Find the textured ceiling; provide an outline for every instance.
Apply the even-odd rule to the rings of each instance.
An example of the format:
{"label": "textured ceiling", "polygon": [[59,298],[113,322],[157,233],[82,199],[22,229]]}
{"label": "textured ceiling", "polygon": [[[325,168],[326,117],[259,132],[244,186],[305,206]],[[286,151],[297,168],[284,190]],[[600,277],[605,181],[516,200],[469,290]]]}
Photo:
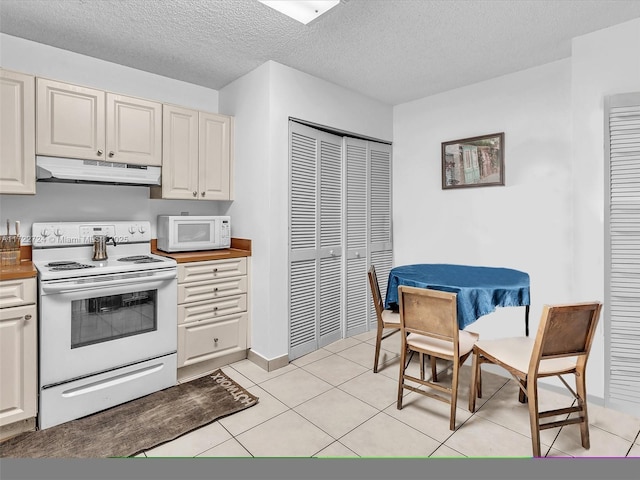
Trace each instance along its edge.
{"label": "textured ceiling", "polygon": [[393,105],[571,56],[572,37],[640,17],[640,0],[449,0],[345,0],[320,18],[305,26],[253,0],[0,0],[0,32],[218,90],[270,59]]}

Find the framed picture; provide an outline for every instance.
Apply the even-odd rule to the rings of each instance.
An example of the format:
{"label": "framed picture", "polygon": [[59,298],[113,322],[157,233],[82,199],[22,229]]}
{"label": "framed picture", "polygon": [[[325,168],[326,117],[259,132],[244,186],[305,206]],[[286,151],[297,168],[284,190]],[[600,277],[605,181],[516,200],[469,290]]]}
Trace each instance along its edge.
{"label": "framed picture", "polygon": [[504,132],[457,140],[442,143],[442,189],[486,186],[504,185]]}

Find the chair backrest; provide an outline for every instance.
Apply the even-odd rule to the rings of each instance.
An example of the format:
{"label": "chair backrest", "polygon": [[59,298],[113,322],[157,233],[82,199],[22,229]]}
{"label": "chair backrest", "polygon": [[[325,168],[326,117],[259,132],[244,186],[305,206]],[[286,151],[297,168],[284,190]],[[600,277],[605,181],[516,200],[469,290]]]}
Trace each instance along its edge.
{"label": "chair backrest", "polygon": [[566,357],[577,357],[577,362],[584,366],[588,357],[593,339],[600,315],[602,304],[597,302],[583,303],[544,306],[531,358],[530,371],[537,368],[541,360]]}
{"label": "chair backrest", "polygon": [[383,302],[377,278],[375,267],[372,265],[368,271],[368,275],[370,287],[377,316],[379,322],[382,322],[382,312],[384,308]]}
{"label": "chair backrest", "polygon": [[407,333],[415,333],[453,342],[457,346],[459,332],[457,318],[457,312],[456,293],[400,285],[399,290],[400,320],[404,338]]}

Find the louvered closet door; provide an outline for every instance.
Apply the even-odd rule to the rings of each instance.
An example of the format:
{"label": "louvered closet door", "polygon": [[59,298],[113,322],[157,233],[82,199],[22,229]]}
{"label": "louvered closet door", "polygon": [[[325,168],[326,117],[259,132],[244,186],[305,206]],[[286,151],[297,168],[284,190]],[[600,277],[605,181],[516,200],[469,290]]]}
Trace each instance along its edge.
{"label": "louvered closet door", "polygon": [[292,122],[290,128],[291,167],[290,192],[290,275],[289,283],[290,314],[290,329],[289,356],[291,360],[341,338],[342,296],[342,210],[341,206],[342,188],[341,164],[342,154],[342,141],[339,137]]}
{"label": "louvered closet door", "polygon": [[[392,216],[391,187],[392,183],[391,174],[391,145],[369,142],[369,156],[370,172],[369,193],[370,203],[369,214],[370,222],[368,247],[370,254],[369,263],[375,266],[383,301],[386,295],[389,271],[392,267],[393,258],[392,251],[392,229],[391,220]],[[372,298],[369,293],[369,319],[371,328],[376,321],[376,316]]]}
{"label": "louvered closet door", "polygon": [[610,267],[608,271],[608,301],[609,305],[608,340],[608,402],[631,412],[637,412],[640,407],[640,93],[636,94],[617,95],[608,99],[609,139],[609,172],[610,176],[609,205],[609,236],[608,243]]}
{"label": "louvered closet door", "polygon": [[344,141],[345,149],[345,163],[346,177],[345,198],[346,220],[346,337],[365,332],[369,329],[368,300],[368,281],[367,277],[368,263],[367,259],[368,203],[368,141],[346,137]]}

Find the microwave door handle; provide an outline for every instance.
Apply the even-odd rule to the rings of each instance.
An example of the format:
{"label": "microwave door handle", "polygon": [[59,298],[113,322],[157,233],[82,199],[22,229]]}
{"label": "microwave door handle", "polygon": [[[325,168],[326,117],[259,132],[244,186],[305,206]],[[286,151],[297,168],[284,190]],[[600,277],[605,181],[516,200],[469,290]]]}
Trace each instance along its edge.
{"label": "microwave door handle", "polygon": [[135,276],[113,280],[97,281],[78,283],[74,281],[67,283],[50,284],[42,283],[41,286],[43,292],[48,293],[59,293],[76,291],[94,289],[112,286],[118,286],[129,285],[175,279],[176,277],[176,271],[168,273],[144,276]]}

